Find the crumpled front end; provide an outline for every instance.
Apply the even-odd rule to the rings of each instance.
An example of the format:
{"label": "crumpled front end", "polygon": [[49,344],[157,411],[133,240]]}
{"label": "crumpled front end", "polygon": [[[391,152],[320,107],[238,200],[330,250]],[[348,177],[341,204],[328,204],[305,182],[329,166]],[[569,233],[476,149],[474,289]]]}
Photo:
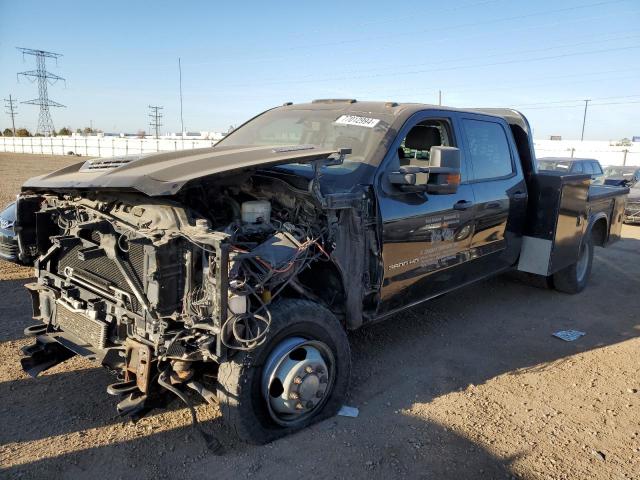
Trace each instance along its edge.
{"label": "crumpled front end", "polygon": [[[148,407],[154,391],[163,386],[189,388],[212,402],[217,365],[236,351],[253,349],[265,339],[270,323],[269,303],[284,291],[299,295],[306,290],[297,276],[313,263],[330,258],[327,234],[310,198],[303,200],[281,194],[280,201],[250,199],[245,192],[235,193],[248,201],[240,203],[225,192],[194,188],[179,199],[156,199],[133,193],[106,194],[69,192],[23,193],[18,200],[18,231],[22,257],[35,260],[36,282],[26,285],[33,301],[33,317],[39,322],[24,332],[35,339],[35,343],[23,349],[22,367],[33,376],[76,354],[95,360],[114,372],[118,380],[107,391],[122,397],[118,409],[123,413],[137,413]],[[263,187],[262,195],[268,195],[268,187]],[[202,208],[207,201],[211,211]]]}

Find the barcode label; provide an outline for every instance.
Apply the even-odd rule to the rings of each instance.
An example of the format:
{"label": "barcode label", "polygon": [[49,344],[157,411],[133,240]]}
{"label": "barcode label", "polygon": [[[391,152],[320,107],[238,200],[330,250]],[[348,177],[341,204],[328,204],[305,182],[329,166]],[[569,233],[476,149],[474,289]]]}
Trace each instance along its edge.
{"label": "barcode label", "polygon": [[360,126],[367,128],[372,128],[376,126],[380,121],[379,119],[357,116],[349,115],[343,115],[335,121],[335,124],[344,125]]}

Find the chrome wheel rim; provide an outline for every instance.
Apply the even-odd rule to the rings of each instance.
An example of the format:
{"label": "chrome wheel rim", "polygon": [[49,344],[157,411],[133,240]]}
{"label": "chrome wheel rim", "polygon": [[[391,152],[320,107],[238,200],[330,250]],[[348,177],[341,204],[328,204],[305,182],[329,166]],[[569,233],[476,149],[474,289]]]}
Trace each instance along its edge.
{"label": "chrome wheel rim", "polygon": [[266,361],[262,377],[262,390],[271,418],[277,423],[283,426],[293,426],[314,415],[321,410],[330,396],[335,379],[335,363],[333,354],[330,348],[323,342],[296,337],[290,337],[279,343],[273,350]]}

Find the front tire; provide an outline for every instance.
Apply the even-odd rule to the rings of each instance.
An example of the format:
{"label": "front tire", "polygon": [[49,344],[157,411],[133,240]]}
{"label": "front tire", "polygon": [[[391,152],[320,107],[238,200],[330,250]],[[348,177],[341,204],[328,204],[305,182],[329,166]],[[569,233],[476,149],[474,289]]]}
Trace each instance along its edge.
{"label": "front tire", "polygon": [[580,250],[578,261],[553,275],[553,284],[555,289],[562,292],[570,294],[575,294],[580,292],[586,287],[591,272],[593,260],[594,249],[593,240],[589,232],[583,239]]}
{"label": "front tire", "polygon": [[349,344],[344,328],[329,310],[311,301],[286,299],[274,304],[271,309],[272,320],[267,340],[253,351],[239,352],[231,359],[220,364],[218,375],[218,397],[224,421],[241,440],[252,443],[263,444],[297,431],[318,421],[334,416],[342,405],[348,389],[351,365]]}

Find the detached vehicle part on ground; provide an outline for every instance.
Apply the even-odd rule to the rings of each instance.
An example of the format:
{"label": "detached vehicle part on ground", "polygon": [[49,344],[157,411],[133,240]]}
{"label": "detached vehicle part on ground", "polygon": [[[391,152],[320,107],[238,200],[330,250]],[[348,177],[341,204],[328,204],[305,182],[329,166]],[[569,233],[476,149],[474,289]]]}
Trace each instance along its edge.
{"label": "detached vehicle part on ground", "polygon": [[38,324],[25,330],[36,342],[24,349],[23,368],[33,376],[76,354],[92,358],[114,372],[118,379],[107,391],[120,397],[118,411],[139,416],[160,403],[168,390],[189,404],[194,396],[219,402],[224,418],[242,439],[264,443],[337,413],[346,396],[351,372],[347,332],[486,277],[516,269],[543,277],[558,290],[574,294],[586,287],[595,247],[619,239],[626,189],[590,186],[590,174],[538,173],[528,123],[522,115],[512,110],[460,110],[416,104],[320,100],[309,104],[287,105],[262,113],[230,134],[214,148],[109,159],[93,159],[26,182],[18,199],[17,231],[22,261],[34,261],[37,282],[28,284]]}

